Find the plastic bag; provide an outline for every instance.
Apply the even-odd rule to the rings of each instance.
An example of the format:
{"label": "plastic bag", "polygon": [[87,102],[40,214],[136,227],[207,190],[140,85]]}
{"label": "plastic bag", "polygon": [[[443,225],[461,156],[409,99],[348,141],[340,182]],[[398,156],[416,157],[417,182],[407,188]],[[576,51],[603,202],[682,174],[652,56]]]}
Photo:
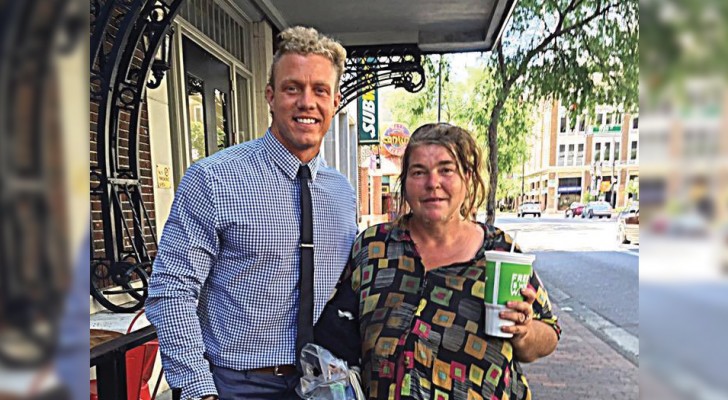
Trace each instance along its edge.
{"label": "plastic bag", "polygon": [[358,372],[354,369],[347,366],[346,362],[333,356],[329,351],[320,346],[309,343],[303,347],[301,357],[301,364],[303,371],[303,375],[300,379],[300,383],[295,390],[302,399],[316,400],[365,400],[359,383],[360,379]]}

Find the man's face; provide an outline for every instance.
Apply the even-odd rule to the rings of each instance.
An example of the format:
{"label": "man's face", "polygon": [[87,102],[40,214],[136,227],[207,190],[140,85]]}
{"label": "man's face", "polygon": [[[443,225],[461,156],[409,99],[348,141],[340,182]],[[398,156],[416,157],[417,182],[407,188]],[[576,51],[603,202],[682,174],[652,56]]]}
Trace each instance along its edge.
{"label": "man's face", "polygon": [[282,56],[274,70],[274,87],[266,86],[266,98],[272,114],[271,131],[282,144],[305,164],[316,156],[340,101],[341,95],[335,90],[337,77],[336,71],[331,61],[322,55],[303,55],[290,53]]}

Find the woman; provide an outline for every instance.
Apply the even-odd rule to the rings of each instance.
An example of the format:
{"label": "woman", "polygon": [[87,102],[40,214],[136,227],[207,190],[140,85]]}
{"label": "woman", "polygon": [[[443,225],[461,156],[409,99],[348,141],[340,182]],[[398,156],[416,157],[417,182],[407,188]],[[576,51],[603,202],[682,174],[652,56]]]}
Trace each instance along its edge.
{"label": "woman", "polygon": [[484,250],[510,251],[512,243],[510,237],[495,227],[469,219],[482,203],[486,193],[481,171],[481,153],[471,135],[461,128],[447,124],[428,124],[417,129],[412,135],[404,155],[400,183],[400,220],[370,227],[355,240],[349,262],[333,295],[316,326],[316,341],[352,365],[361,365],[364,390],[368,398],[491,399],[531,399],[531,394],[518,362],[530,362],[554,352],[560,332],[546,292],[536,274],[532,274],[528,288],[522,291],[524,301],[513,302],[500,317],[514,321],[515,325],[501,329],[514,335],[508,339],[486,336],[484,332],[484,312],[482,288],[485,264]]}

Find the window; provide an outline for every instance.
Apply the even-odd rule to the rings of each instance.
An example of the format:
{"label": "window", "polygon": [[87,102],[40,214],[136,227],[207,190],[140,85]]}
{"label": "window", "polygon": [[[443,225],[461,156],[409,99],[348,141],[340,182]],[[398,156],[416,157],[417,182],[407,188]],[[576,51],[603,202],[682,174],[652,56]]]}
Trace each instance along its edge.
{"label": "window", "polygon": [[631,143],[630,158],[628,159],[633,160],[637,160],[638,152],[638,142],[636,141],[632,141]]}
{"label": "window", "polygon": [[237,100],[237,115],[238,119],[237,121],[238,139],[240,143],[253,139],[255,134],[251,131],[250,120],[249,84],[248,79],[239,74],[236,74]]}
{"label": "window", "polygon": [[583,116],[579,119],[579,132],[584,132],[585,130],[585,124],[586,118],[587,117]]}
{"label": "window", "polygon": [[601,147],[601,143],[596,143],[595,145],[595,149],[593,159],[594,162],[600,160]]}
{"label": "window", "polygon": [[634,117],[632,123],[632,128],[634,129],[638,129],[638,123],[639,117]]}
{"label": "window", "polygon": [[614,156],[613,160],[619,160],[620,158],[620,142],[618,141],[616,141],[614,145]]}
{"label": "window", "polygon": [[566,165],[574,165],[575,157],[575,152],[574,154],[575,149],[575,145],[574,144],[570,144],[568,148],[568,151],[566,161]]}
{"label": "window", "polygon": [[598,115],[597,113],[595,124],[598,125],[602,125],[604,120],[604,114],[600,113]]}
{"label": "window", "polygon": [[566,165],[566,161],[565,160],[566,156],[565,151],[565,145],[561,144],[563,145],[559,145],[558,160],[557,164],[558,166],[562,166]]}
{"label": "window", "polygon": [[247,45],[250,37],[250,25],[237,16],[229,14],[215,2],[210,0],[189,0],[184,2],[180,8],[179,15],[231,54],[237,59],[247,65],[249,64],[249,46]]}
{"label": "window", "polygon": [[585,145],[583,144],[579,144],[578,147],[576,158],[576,165],[584,165],[584,151]]}
{"label": "window", "polygon": [[609,142],[605,143],[604,144],[604,148],[603,153],[602,160],[605,161],[609,160],[611,155],[610,147],[611,143],[607,143]]}
{"label": "window", "polygon": [[566,131],[567,123],[567,119],[564,115],[560,120],[560,133],[565,133]]}

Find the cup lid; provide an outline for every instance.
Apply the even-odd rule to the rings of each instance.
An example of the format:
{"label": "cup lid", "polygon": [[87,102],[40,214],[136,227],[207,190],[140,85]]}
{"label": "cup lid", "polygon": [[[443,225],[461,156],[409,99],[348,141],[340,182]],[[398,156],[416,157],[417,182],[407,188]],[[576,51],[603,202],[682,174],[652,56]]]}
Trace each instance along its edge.
{"label": "cup lid", "polygon": [[517,264],[533,264],[536,255],[519,253],[514,253],[502,251],[486,251],[485,253],[486,261],[492,261],[497,260],[499,261]]}

